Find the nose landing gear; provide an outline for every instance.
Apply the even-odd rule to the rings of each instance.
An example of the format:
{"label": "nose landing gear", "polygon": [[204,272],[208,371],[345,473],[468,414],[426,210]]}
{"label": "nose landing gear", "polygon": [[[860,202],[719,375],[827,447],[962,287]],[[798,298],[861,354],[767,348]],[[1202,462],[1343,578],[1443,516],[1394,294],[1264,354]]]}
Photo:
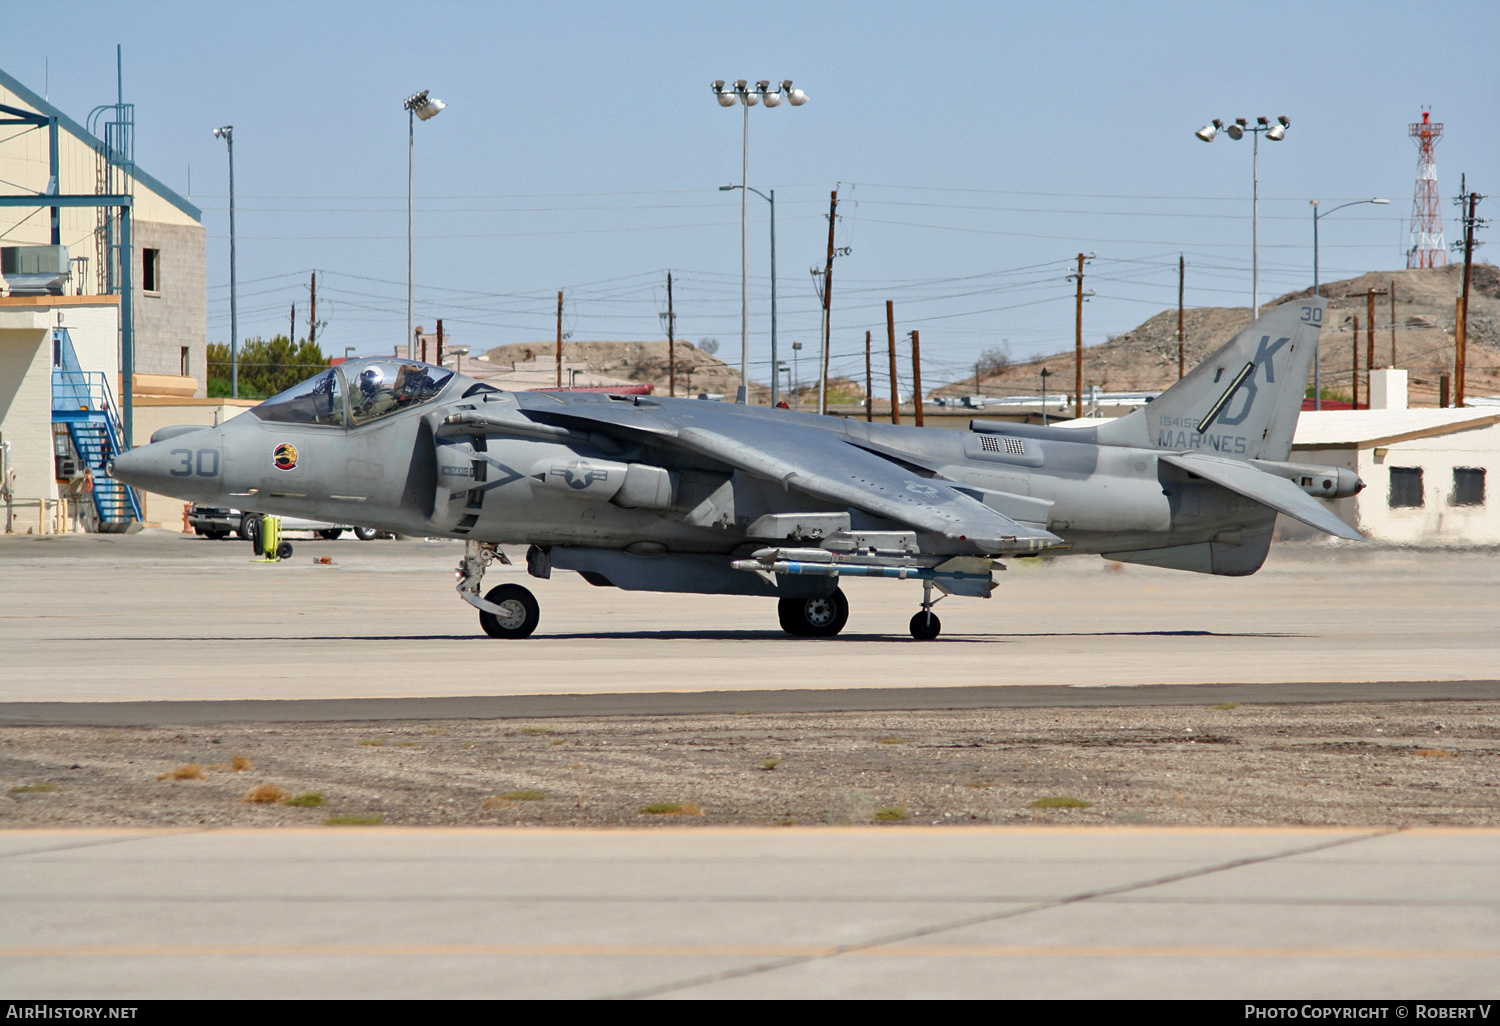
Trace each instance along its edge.
{"label": "nose landing gear", "polygon": [[493,543],[469,541],[466,546],[465,554],[456,571],[457,589],[462,598],[479,610],[480,625],[488,636],[499,639],[516,639],[528,637],[535,631],[539,621],[539,605],[529,589],[517,584],[505,584],[492,589],[481,598],[480,589],[483,576],[489,564],[496,560],[509,565],[510,561]]}

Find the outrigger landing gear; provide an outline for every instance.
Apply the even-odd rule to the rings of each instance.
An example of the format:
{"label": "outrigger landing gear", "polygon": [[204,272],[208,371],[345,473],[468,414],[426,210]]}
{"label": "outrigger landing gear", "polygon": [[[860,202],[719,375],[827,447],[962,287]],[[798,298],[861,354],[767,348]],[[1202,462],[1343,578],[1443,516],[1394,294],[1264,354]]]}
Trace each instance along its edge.
{"label": "outrigger landing gear", "polygon": [[931,580],[923,580],[924,587],[922,609],[912,617],[909,627],[912,638],[921,641],[932,640],[938,637],[941,629],[940,619],[930,610],[941,598],[934,600],[932,596],[933,585]]}
{"label": "outrigger landing gear", "polygon": [[457,590],[464,600],[478,609],[481,627],[489,637],[504,639],[525,638],[533,633],[539,621],[539,606],[533,594],[525,587],[515,584],[505,584],[492,589],[481,598],[479,594],[482,578],[489,564],[496,560],[508,565],[511,561],[493,543],[468,541],[463,559],[456,570]]}

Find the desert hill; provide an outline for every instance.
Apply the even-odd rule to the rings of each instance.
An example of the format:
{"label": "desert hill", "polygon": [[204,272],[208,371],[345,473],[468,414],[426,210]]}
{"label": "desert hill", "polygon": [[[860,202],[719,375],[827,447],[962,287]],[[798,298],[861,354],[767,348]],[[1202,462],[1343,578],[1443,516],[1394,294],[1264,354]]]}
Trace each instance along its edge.
{"label": "desert hill", "polygon": [[[1374,273],[1323,284],[1321,291],[1330,301],[1328,317],[1319,342],[1323,389],[1328,398],[1349,398],[1353,358],[1352,316],[1360,319],[1358,346],[1361,398],[1366,394],[1364,376],[1368,354],[1366,290],[1394,288],[1396,365],[1410,371],[1411,405],[1437,406],[1440,374],[1453,372],[1456,299],[1462,292],[1462,265]],[[1161,391],[1178,378],[1177,310],[1170,308],[1146,320],[1140,326],[1083,351],[1084,386],[1098,385],[1107,391]],[[1488,264],[1474,264],[1472,272],[1466,380],[1469,396],[1500,394],[1500,269]],[[998,395],[1031,393],[1039,390],[1041,368],[1051,370],[1050,391],[1072,391],[1074,354],[1070,352],[1022,362],[936,388],[931,395]],[[1189,370],[1252,320],[1250,307],[1199,307],[1184,312],[1185,364]],[[1390,297],[1375,297],[1375,365],[1391,366],[1392,324]],[[1272,299],[1262,309],[1312,295],[1310,288]]]}

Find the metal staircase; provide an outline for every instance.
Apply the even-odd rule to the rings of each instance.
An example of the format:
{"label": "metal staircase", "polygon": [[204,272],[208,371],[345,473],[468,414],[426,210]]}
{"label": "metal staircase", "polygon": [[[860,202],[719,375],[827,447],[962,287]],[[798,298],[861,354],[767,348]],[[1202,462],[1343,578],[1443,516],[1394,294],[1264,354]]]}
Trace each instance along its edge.
{"label": "metal staircase", "polygon": [[67,329],[54,328],[54,364],[52,382],[53,425],[65,425],[74,450],[92,478],[93,486],[90,494],[97,513],[100,531],[122,531],[131,521],[142,519],[140,498],[136,490],[108,476],[105,470],[109,460],[122,452],[120,417],[114,402],[107,375],[101,372],[86,372],[81,369]]}

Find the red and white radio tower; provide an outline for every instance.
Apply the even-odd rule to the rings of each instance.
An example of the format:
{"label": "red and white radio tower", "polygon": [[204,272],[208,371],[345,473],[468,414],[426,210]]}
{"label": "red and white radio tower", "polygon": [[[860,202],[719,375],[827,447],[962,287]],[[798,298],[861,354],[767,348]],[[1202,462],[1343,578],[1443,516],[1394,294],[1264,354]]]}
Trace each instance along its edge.
{"label": "red and white radio tower", "polygon": [[1409,124],[1409,135],[1416,141],[1419,148],[1419,159],[1414,194],[1409,249],[1407,255],[1407,268],[1428,268],[1447,264],[1447,260],[1439,202],[1434,147],[1443,134],[1443,123],[1430,123],[1430,113],[1424,110],[1421,122]]}

